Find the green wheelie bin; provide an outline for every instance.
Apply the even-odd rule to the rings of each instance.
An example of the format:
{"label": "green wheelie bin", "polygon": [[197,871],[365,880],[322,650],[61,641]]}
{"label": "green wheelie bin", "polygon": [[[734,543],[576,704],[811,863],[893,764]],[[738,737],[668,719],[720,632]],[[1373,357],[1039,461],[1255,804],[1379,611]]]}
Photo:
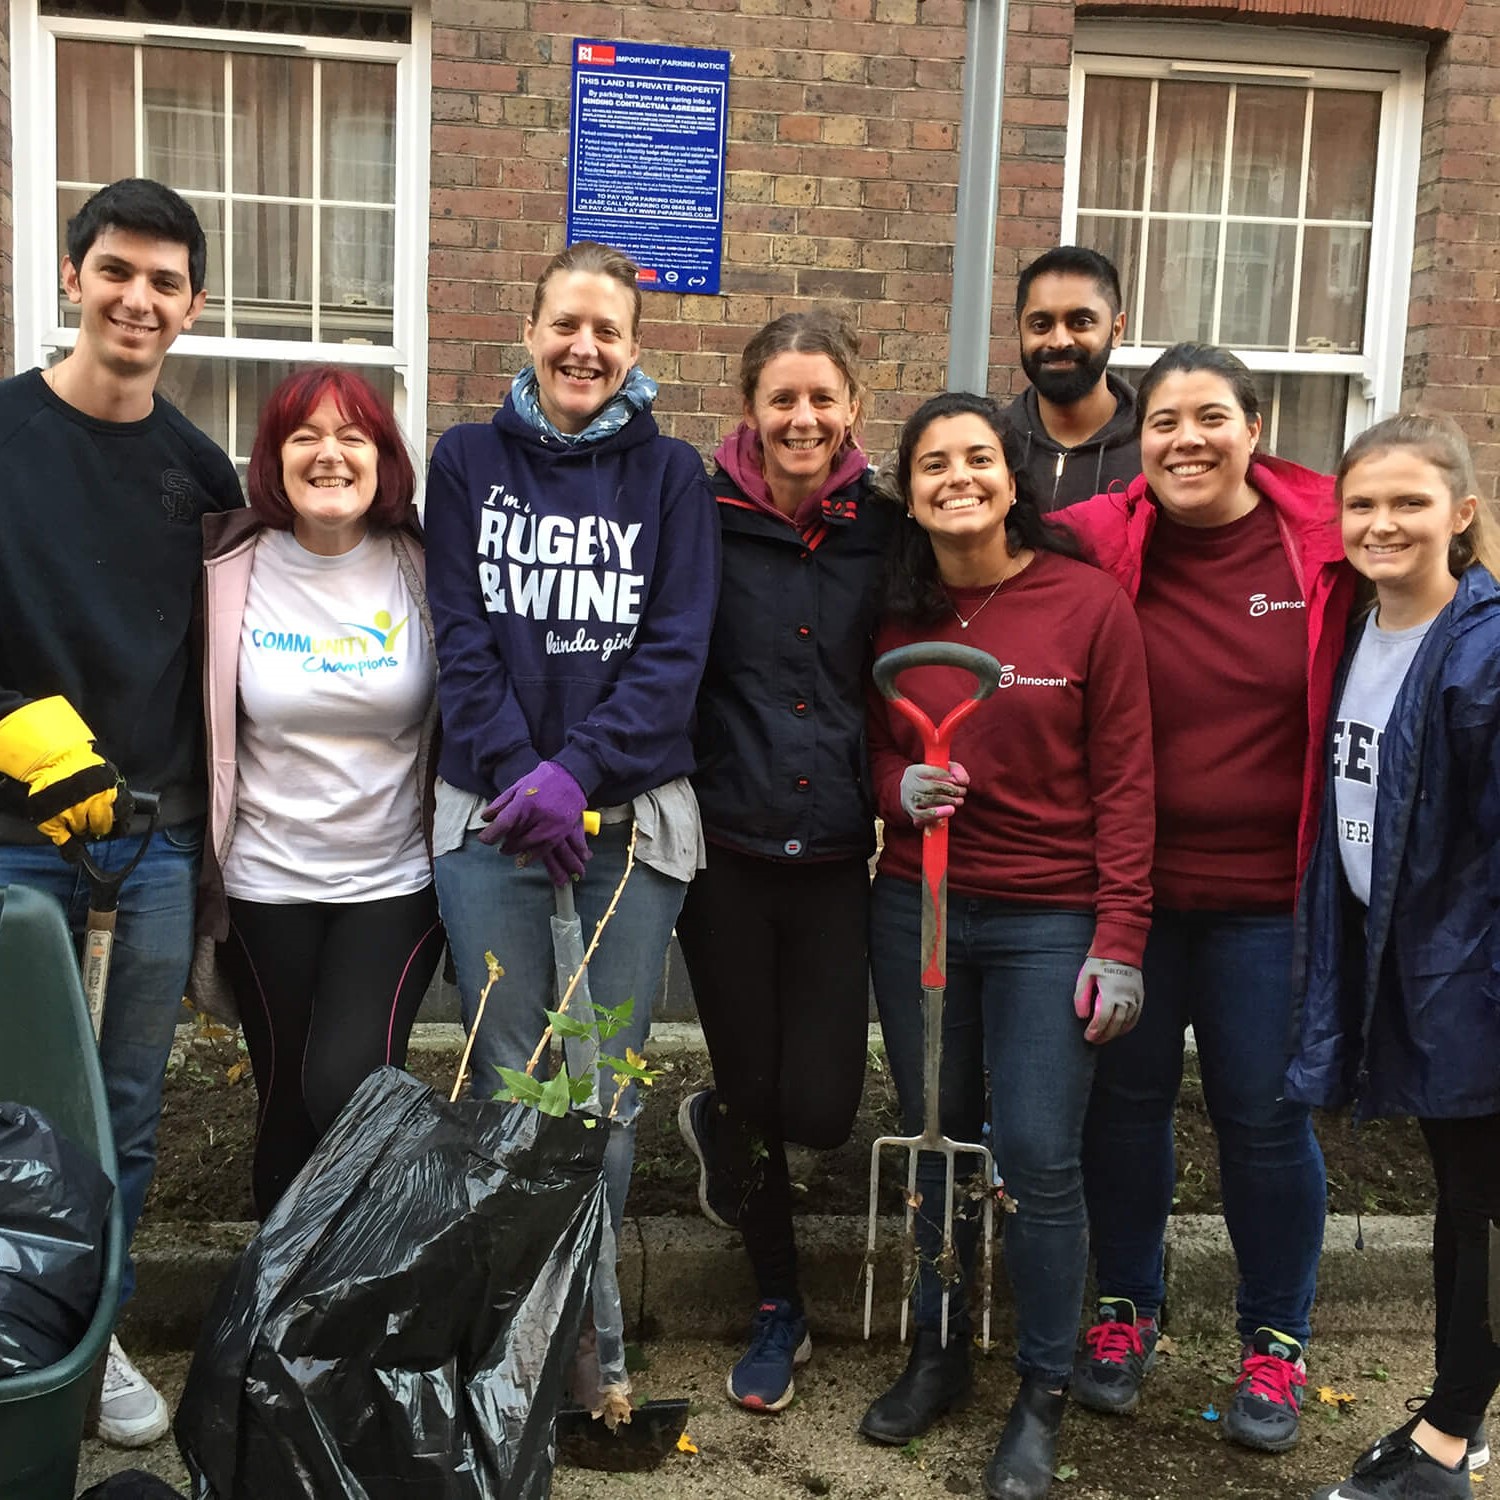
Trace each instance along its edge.
{"label": "green wheelie bin", "polygon": [[[118,1183],[117,1166],[98,1054],[79,974],[77,957],[60,907],[51,897],[20,885],[0,886],[0,1099],[27,1104],[45,1113],[55,1128],[95,1156],[112,1182]],[[104,1278],[96,1311],[82,1340],[64,1359],[45,1369],[0,1380],[0,1500],[73,1500],[80,1446],[97,1363],[108,1344],[115,1320],[125,1251],[122,1209],[116,1192],[108,1221]]]}

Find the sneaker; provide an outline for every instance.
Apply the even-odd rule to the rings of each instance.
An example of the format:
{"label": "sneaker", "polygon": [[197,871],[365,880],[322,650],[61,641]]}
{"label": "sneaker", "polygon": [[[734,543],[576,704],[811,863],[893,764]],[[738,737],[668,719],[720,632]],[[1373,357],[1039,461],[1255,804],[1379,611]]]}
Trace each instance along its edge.
{"label": "sneaker", "polygon": [[1159,1328],[1154,1317],[1138,1317],[1133,1303],[1126,1298],[1104,1297],[1098,1302],[1097,1321],[1084,1335],[1084,1346],[1075,1360],[1070,1389],[1072,1399],[1091,1410],[1113,1414],[1127,1414],[1136,1408],[1144,1375],[1155,1365]]}
{"label": "sneaker", "polygon": [[[1468,1442],[1466,1456],[1469,1470],[1471,1474],[1490,1463],[1491,1454],[1485,1425],[1481,1424],[1479,1430]],[[1407,1410],[1415,1413],[1407,1422],[1390,1434],[1382,1442],[1401,1437],[1410,1437],[1421,1418],[1426,1397],[1411,1397],[1406,1402]]]}
{"label": "sneaker", "polygon": [[753,1319],[750,1346],[727,1377],[727,1390],[731,1399],[744,1408],[760,1412],[778,1412],[789,1404],[795,1392],[793,1376],[795,1367],[806,1364],[811,1359],[811,1343],[805,1317],[795,1312],[786,1299],[768,1299],[760,1304]]}
{"label": "sneaker", "polygon": [[117,1337],[112,1336],[108,1352],[101,1397],[98,1436],[107,1443],[124,1448],[144,1448],[161,1439],[169,1429],[170,1417],[165,1401],[124,1352]]}
{"label": "sneaker", "polygon": [[741,1204],[716,1157],[712,1142],[709,1112],[715,1108],[713,1091],[705,1089],[683,1099],[678,1112],[678,1127],[684,1141],[699,1164],[698,1199],[701,1211],[713,1225],[732,1231],[738,1226]]}
{"label": "sneaker", "polygon": [[1269,1327],[1260,1327],[1242,1353],[1242,1368],[1226,1420],[1228,1438],[1250,1448],[1273,1453],[1285,1452],[1296,1444],[1299,1435],[1301,1390],[1307,1381],[1302,1346],[1295,1340]]}
{"label": "sneaker", "polygon": [[1350,1479],[1316,1491],[1313,1500],[1472,1500],[1474,1493],[1470,1480],[1467,1460],[1462,1460],[1455,1469],[1442,1465],[1423,1450],[1408,1436],[1393,1432],[1356,1460]]}
{"label": "sneaker", "polygon": [[1482,1424],[1475,1436],[1469,1440],[1467,1452],[1468,1469],[1471,1473],[1487,1465],[1490,1461],[1491,1454],[1485,1427]]}

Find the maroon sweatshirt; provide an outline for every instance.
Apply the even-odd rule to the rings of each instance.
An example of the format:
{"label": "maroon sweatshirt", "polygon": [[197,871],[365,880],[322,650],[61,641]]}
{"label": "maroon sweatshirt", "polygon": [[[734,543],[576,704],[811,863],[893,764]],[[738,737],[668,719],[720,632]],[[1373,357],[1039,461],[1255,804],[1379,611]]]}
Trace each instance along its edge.
{"label": "maroon sweatshirt", "polygon": [[1173,909],[1291,908],[1295,889],[1297,836],[1307,742],[1308,634],[1306,608],[1271,506],[1264,504],[1229,525],[1195,529],[1158,516],[1135,605],[1146,645],[1150,676],[1157,786],[1157,845],[1153,881],[1158,905]]}
{"label": "maroon sweatshirt", "polygon": [[[990,589],[952,590],[954,603],[972,623],[965,631],[953,617],[922,627],[888,619],[876,634],[877,653],[918,641],[949,641],[989,651],[1004,668],[1000,688],[956,731],[952,754],[972,778],[966,800],[951,821],[948,882],[951,892],[1032,906],[1095,911],[1096,925],[1091,953],[1139,966],[1150,923],[1154,811],[1149,694],[1141,632],[1122,589],[1107,575],[1057,554],[1043,553],[979,609]],[[900,779],[908,764],[924,759],[916,730],[870,688],[870,757],[879,811],[886,823],[879,873],[914,882],[920,877],[921,835],[900,807]],[[972,689],[972,678],[952,668],[919,668],[903,674],[900,688],[936,722]]]}

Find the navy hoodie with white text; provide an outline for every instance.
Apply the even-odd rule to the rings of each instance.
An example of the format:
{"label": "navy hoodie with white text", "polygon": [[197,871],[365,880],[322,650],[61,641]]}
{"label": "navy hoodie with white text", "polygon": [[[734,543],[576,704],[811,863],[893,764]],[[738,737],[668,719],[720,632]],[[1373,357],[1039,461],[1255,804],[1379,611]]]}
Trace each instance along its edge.
{"label": "navy hoodie with white text", "polygon": [[639,411],[623,428],[594,442],[568,446],[530,427],[508,399],[489,424],[460,424],[442,435],[431,458],[425,509],[429,596],[437,642],[443,735],[438,774],[451,785],[491,798],[547,758],[568,770],[594,806],[618,805],[692,770],[694,702],[710,638],[718,588],[718,519],[701,459],[689,444],[661,435],[651,414]]}

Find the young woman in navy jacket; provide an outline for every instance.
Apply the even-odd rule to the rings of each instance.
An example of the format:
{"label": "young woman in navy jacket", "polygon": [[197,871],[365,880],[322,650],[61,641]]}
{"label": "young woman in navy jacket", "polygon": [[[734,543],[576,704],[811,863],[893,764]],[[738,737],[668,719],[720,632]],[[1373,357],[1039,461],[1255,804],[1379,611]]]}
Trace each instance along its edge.
{"label": "young woman in navy jacket", "polygon": [[1434,1248],[1437,1377],[1416,1417],[1360,1457],[1349,1480],[1318,1492],[1319,1500],[1439,1500],[1472,1495],[1469,1470],[1488,1456],[1482,1421],[1500,1382],[1500,1353],[1492,1320],[1492,1224],[1500,1222],[1500,660],[1500,558],[1463,437],[1450,419],[1408,414],[1386,420],[1357,437],[1338,474],[1343,542],[1352,565],[1373,585],[1374,608],[1355,623],[1336,689],[1318,840],[1299,903],[1300,1047],[1287,1079],[1290,1097],[1331,1109],[1352,1103],[1356,1117],[1416,1115],[1431,1153],[1437,1185]]}
{"label": "young woman in navy jacket", "polygon": [[723,584],[699,701],[694,784],[704,819],[709,861],[690,889],[677,927],[714,1068],[714,1086],[683,1101],[678,1122],[700,1165],[700,1202],[711,1221],[740,1230],[756,1274],[758,1301],[749,1348],[727,1378],[730,1398],[753,1411],[778,1411],[793,1398],[793,1367],[811,1355],[798,1279],[785,1142],[830,1149],[846,1140],[859,1102],[866,1058],[868,858],[874,847],[874,817],[865,758],[863,681],[869,664],[888,539],[900,511],[874,491],[856,433],[860,410],[857,335],[834,313],[789,312],[762,328],[746,346],[739,373],[745,418],[719,447],[713,479],[723,543]]}

